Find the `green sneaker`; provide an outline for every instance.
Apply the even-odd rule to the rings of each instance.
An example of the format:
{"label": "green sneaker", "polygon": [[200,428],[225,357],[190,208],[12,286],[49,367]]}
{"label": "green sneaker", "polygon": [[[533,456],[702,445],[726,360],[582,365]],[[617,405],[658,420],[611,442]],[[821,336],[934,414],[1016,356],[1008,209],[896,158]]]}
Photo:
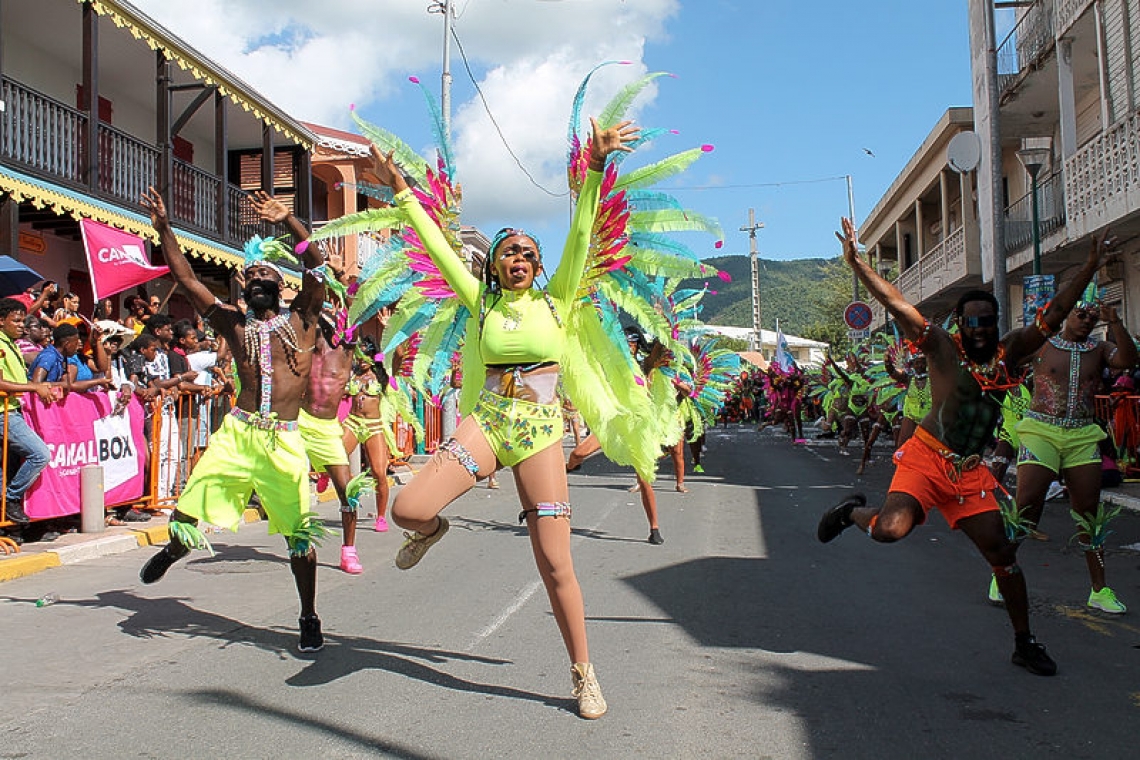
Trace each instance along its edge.
{"label": "green sneaker", "polygon": [[406,570],[416,565],[422,558],[429,548],[441,539],[449,530],[449,521],[445,518],[439,516],[439,526],[434,533],[426,536],[419,533],[403,533],[406,539],[397,554],[395,564],[400,570]]}
{"label": "green sneaker", "polygon": [[988,598],[990,602],[996,605],[1004,605],[1004,599],[1001,593],[996,580],[996,576],[991,575],[991,582],[988,593]]}
{"label": "green sneaker", "polygon": [[698,464],[694,465],[693,472],[697,474],[703,474],[704,470],[702,466]]}
{"label": "green sneaker", "polygon": [[1087,606],[1110,614],[1124,614],[1127,610],[1126,606],[1118,600],[1115,594],[1111,588],[1105,586],[1099,591],[1091,591],[1087,602]]}

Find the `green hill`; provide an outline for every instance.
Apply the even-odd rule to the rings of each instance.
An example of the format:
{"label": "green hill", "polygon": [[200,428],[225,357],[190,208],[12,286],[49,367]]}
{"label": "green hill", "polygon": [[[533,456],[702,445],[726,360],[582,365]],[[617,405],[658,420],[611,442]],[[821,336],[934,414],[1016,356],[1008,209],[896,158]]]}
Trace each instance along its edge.
{"label": "green hill", "polygon": [[[762,328],[774,331],[778,317],[782,332],[834,343],[846,340],[846,328],[842,320],[843,310],[851,300],[852,278],[850,269],[838,257],[831,259],[814,258],[784,261],[760,259],[759,283]],[[710,291],[717,291],[704,296],[701,318],[705,323],[741,327],[752,327],[751,284],[750,260],[748,256],[733,255],[706,259],[707,263],[731,275],[732,281],[727,283],[715,277],[708,281]],[[689,279],[679,286],[685,288],[700,287],[705,281]]]}

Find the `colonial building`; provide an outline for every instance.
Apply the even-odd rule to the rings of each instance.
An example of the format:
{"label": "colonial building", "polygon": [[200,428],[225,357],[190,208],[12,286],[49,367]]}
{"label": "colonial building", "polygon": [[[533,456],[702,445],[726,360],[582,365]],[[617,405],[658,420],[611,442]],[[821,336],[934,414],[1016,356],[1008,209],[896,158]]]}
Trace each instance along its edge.
{"label": "colonial building", "polygon": [[[231,297],[232,272],[241,260],[241,244],[253,234],[280,234],[257,221],[247,198],[251,189],[269,189],[304,221],[311,219],[310,157],[315,135],[236,77],[122,0],[39,0],[25,2],[0,0],[0,249],[81,296],[85,310],[91,307],[91,290],[77,220],[89,217],[154,239],[153,231],[139,204],[140,194],[153,185],[165,200],[180,243],[203,282],[224,298]],[[170,313],[181,317],[189,308],[174,297]]]}

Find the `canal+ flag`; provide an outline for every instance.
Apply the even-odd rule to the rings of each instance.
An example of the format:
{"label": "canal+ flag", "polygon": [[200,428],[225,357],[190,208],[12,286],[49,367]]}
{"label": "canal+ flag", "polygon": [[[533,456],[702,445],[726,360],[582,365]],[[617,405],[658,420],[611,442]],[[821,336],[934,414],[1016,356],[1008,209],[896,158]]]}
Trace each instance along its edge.
{"label": "canal+ flag", "polygon": [[152,266],[147,258],[144,238],[89,219],[82,219],[80,223],[94,294],[95,301],[111,296],[170,273],[167,266]]}
{"label": "canal+ flag", "polygon": [[782,373],[790,373],[796,365],[794,358],[790,351],[786,338],[778,327],[777,332],[776,346],[772,363],[776,365]]}

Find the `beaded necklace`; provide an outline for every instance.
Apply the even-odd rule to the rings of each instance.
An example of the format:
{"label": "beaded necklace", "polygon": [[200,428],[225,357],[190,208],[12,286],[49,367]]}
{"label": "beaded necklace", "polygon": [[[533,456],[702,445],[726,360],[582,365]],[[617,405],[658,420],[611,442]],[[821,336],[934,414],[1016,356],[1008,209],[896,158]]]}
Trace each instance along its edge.
{"label": "beaded necklace", "polygon": [[247,357],[251,360],[256,359],[260,372],[260,386],[259,413],[268,417],[271,411],[274,368],[272,364],[271,337],[276,333],[286,349],[286,360],[293,372],[297,374],[296,355],[300,350],[297,336],[289,322],[289,313],[287,310],[267,320],[258,320],[251,311],[246,313],[244,341]]}
{"label": "beaded necklace", "polygon": [[1002,391],[1008,390],[1021,384],[1023,377],[1023,373],[1011,373],[1005,363],[1005,346],[1000,343],[993,357],[988,362],[981,364],[969,359],[962,344],[960,334],[954,333],[952,337],[958,351],[960,366],[971,374],[983,392]]}
{"label": "beaded necklace", "polygon": [[1069,353],[1069,366],[1068,389],[1066,401],[1066,417],[1071,418],[1075,417],[1080,395],[1079,393],[1081,354],[1095,349],[1098,345],[1098,341],[1094,337],[1081,342],[1066,340],[1059,335],[1055,335],[1049,338],[1049,344],[1058,349]]}

